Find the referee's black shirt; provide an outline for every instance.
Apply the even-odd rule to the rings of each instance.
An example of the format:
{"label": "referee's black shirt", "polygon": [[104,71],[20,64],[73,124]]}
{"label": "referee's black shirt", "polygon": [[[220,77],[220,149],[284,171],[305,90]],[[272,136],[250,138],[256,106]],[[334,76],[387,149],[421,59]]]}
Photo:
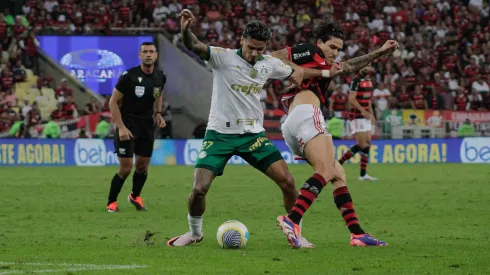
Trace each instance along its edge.
{"label": "referee's black shirt", "polygon": [[147,119],[151,119],[153,116],[153,108],[155,100],[162,94],[166,81],[166,76],[162,71],[155,69],[150,75],[143,72],[140,65],[137,66],[129,69],[121,75],[116,86],[117,90],[124,95],[119,107],[123,121],[136,118]]}

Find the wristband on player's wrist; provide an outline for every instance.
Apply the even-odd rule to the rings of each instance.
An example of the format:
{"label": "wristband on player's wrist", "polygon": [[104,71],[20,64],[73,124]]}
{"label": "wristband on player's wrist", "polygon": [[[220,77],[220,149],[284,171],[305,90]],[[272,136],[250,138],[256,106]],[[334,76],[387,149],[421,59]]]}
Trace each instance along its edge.
{"label": "wristband on player's wrist", "polygon": [[156,116],[158,114],[160,114],[161,116],[162,112],[157,112],[153,115]]}
{"label": "wristband on player's wrist", "polygon": [[330,78],[330,71],[328,70],[323,70],[321,71],[322,73],[322,77],[325,78]]}

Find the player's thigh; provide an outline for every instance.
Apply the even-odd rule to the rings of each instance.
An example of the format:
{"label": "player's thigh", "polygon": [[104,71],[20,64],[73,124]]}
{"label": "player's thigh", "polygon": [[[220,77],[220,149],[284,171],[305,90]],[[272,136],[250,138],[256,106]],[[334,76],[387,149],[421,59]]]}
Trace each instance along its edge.
{"label": "player's thigh", "polygon": [[243,141],[242,145],[238,147],[236,154],[241,157],[246,161],[252,166],[265,174],[267,170],[274,163],[284,159],[278,149],[273,145],[269,139],[267,139],[264,132],[256,134],[250,134],[243,137]]}
{"label": "player's thigh", "polygon": [[308,160],[310,164],[314,168],[315,172],[320,174],[324,177],[326,181],[330,181],[337,178],[341,176],[340,174],[340,170],[336,169],[336,163],[335,154],[332,137],[328,135],[317,135],[306,144],[304,151],[305,155]]}
{"label": "player's thigh", "polygon": [[298,140],[296,137],[295,132],[295,127],[294,122],[294,118],[290,116],[288,116],[281,126],[281,131],[285,142],[288,147],[292,153],[294,157],[294,159],[304,159],[302,155],[302,144]]}
{"label": "player's thigh", "polygon": [[369,131],[365,131],[363,132],[358,132],[354,134],[358,145],[362,148],[368,147],[370,144],[370,133]]}
{"label": "player's thigh", "polygon": [[327,125],[319,108],[315,106],[306,104],[297,106],[289,116],[290,121],[285,121],[283,125],[283,133],[288,133],[289,143],[296,148],[298,156],[309,161],[309,160],[305,154],[306,145],[312,140],[318,136],[327,136],[331,137],[327,130]]}
{"label": "player's thigh", "polygon": [[195,167],[196,168],[206,169],[213,172],[214,176],[221,176],[228,161],[233,155],[236,149],[236,145],[233,141],[231,135],[220,134],[220,133],[213,131],[207,131],[200,151],[196,162]]}

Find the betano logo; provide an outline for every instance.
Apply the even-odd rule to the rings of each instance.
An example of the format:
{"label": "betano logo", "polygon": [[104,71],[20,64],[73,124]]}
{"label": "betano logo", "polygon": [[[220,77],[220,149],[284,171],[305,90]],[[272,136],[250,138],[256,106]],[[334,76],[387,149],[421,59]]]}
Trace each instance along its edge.
{"label": "betano logo", "polygon": [[488,138],[464,138],[461,144],[460,151],[460,157],[462,163],[490,163],[490,143]]}
{"label": "betano logo", "polygon": [[246,95],[252,94],[255,95],[259,93],[263,89],[263,85],[259,85],[255,83],[253,84],[248,85],[232,84],[231,86],[232,90],[237,91],[235,92],[240,92]]}
{"label": "betano logo", "polygon": [[101,166],[108,165],[117,164],[117,158],[114,152],[107,150],[105,145],[104,140],[98,139],[77,139],[75,145],[74,150],[74,154],[75,162],[77,166]]}
{"label": "betano logo", "polygon": [[65,54],[61,59],[60,64],[71,73],[71,75],[83,82],[95,82],[104,83],[109,79],[118,78],[123,73],[125,69],[122,58],[115,53],[107,50],[95,49],[84,49]]}

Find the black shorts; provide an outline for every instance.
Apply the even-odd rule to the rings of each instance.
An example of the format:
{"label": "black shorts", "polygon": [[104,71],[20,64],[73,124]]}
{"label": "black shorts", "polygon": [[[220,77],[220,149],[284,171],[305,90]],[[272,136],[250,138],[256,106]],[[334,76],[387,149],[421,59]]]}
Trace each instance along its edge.
{"label": "black shorts", "polygon": [[154,143],[154,126],[153,121],[141,120],[135,121],[128,120],[124,122],[125,126],[130,130],[134,138],[130,140],[121,141],[119,138],[119,132],[117,128],[114,140],[115,153],[117,153],[118,157],[132,158],[134,154],[135,155],[146,157],[151,157],[152,155]]}
{"label": "black shorts", "polygon": [[118,157],[129,158],[133,158],[133,155],[136,155],[144,157],[151,157],[153,152],[154,140],[146,139],[136,139],[121,141],[118,134],[116,134],[114,142],[115,151]]}

